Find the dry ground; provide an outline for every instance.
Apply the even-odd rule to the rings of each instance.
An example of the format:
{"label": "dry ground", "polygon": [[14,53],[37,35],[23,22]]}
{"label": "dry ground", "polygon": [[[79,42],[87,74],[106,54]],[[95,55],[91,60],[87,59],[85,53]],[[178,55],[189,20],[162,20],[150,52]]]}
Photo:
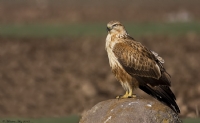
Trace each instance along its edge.
{"label": "dry ground", "polygon": [[[87,37],[77,38],[69,38],[54,39],[42,38],[44,39],[25,38],[21,39],[11,38],[0,38],[0,80],[1,84],[0,89],[0,113],[1,117],[9,117],[13,116],[20,117],[36,117],[59,116],[65,116],[71,114],[80,114],[100,101],[109,99],[124,93],[124,92],[121,86],[115,79],[110,70],[106,52],[104,48],[105,43],[104,38],[91,38]],[[200,107],[200,75],[199,71],[200,67],[199,60],[200,48],[200,37],[194,34],[189,34],[183,37],[156,36],[150,37],[143,37],[136,39],[138,40],[151,49],[155,51],[165,59],[165,67],[172,77],[172,88],[177,98],[177,102],[181,110],[181,116],[188,117],[195,117],[195,111],[197,107]],[[141,96],[150,98],[148,96],[139,90],[135,92]]]}
{"label": "dry ground", "polygon": [[169,1],[145,0],[136,0],[132,1],[128,0],[120,1],[122,0],[100,0],[102,1],[96,0],[78,0],[74,1],[70,0],[33,0],[29,1],[21,0],[17,0],[13,1],[9,0],[0,0],[0,20],[1,24],[6,23],[33,23],[37,22],[50,23],[67,23],[94,22],[92,23],[101,22],[107,22],[111,20],[118,20],[132,22],[163,22],[184,21],[182,22],[189,21],[200,21],[199,7],[200,1],[198,0],[180,0],[172,1],[174,0]]}
{"label": "dry ground", "polygon": [[[63,38],[11,38],[13,37],[4,38],[0,36],[0,117],[36,117],[59,116],[65,116],[71,114],[80,114],[85,110],[91,107],[98,102],[104,100],[109,99],[124,93],[122,87],[115,79],[110,70],[106,53],[104,49],[105,41],[105,37],[97,38],[82,37],[72,38],[67,37]],[[84,1],[58,0],[54,3],[53,0],[34,0],[30,1],[18,0],[13,1],[9,0],[0,0],[0,24],[49,23],[60,24],[58,23],[106,22],[115,19],[125,22],[151,22],[196,21],[200,20],[199,7],[199,0],[186,0],[166,1],[160,1],[138,0],[135,2],[127,1],[122,3],[121,0],[112,0],[108,1],[88,0]],[[177,102],[181,110],[181,116],[188,117],[194,117],[196,109],[200,111],[200,63],[199,65],[200,57],[200,36],[190,33],[181,37],[161,36],[141,37],[136,39],[161,55],[166,61],[165,65],[172,78],[172,88],[177,98]],[[148,96],[137,89],[137,94],[146,97]]]}

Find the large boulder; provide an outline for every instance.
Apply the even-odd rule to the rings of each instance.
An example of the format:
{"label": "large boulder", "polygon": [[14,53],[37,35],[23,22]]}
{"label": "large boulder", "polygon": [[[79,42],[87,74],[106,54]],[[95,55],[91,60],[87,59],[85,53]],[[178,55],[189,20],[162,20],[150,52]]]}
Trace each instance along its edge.
{"label": "large boulder", "polygon": [[127,99],[112,99],[104,101],[101,102],[97,104],[90,110],[84,113],[79,123],[178,123],[182,122],[179,119],[177,114],[167,106],[161,103],[156,100],[150,100],[138,98],[129,98]]}

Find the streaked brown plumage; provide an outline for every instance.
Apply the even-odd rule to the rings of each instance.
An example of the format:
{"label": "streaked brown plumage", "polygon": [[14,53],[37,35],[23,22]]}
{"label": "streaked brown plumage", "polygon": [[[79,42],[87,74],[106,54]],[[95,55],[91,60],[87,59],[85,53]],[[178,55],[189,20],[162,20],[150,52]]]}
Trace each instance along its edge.
{"label": "streaked brown plumage", "polygon": [[119,21],[112,21],[107,24],[107,26],[108,34],[106,40],[106,48],[108,55],[109,61],[111,68],[111,69],[115,76],[118,81],[119,81],[126,92],[126,94],[122,96],[117,97],[120,98],[126,98],[135,97],[132,93],[133,89],[138,87],[142,90],[154,97],[160,101],[167,105],[177,113],[180,113],[178,106],[175,101],[176,100],[175,96],[169,87],[171,86],[171,83],[169,74],[168,74],[163,66],[164,60],[156,53],[148,49],[139,42],[135,41],[131,36],[129,36],[124,27]]}

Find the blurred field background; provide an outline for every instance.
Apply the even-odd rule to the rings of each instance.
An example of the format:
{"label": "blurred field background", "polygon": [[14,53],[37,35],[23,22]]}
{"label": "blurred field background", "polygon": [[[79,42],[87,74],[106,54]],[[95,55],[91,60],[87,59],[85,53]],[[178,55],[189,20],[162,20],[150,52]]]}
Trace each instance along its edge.
{"label": "blurred field background", "polygon": [[[77,122],[82,113],[101,101],[113,98],[124,93],[124,91],[119,83],[115,79],[110,69],[107,56],[105,49],[105,39],[107,34],[106,25],[110,20],[120,20],[125,26],[130,35],[152,50],[156,52],[165,59],[165,67],[172,77],[172,89],[177,98],[177,102],[181,110],[181,118],[186,122],[198,122],[195,118],[199,118],[200,104],[200,38],[200,0],[178,0],[174,1],[158,0],[108,0],[83,0],[85,1],[77,0],[30,0],[0,0],[0,100],[0,122],[7,119],[14,118],[32,118],[31,122],[61,122]],[[154,99],[138,89],[135,93],[145,98]],[[12,120],[17,121],[17,119]]]}

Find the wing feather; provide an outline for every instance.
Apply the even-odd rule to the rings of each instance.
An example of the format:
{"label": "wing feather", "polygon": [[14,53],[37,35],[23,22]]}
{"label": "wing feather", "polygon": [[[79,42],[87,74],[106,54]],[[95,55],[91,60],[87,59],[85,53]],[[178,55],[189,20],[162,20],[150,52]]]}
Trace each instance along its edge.
{"label": "wing feather", "polygon": [[143,86],[143,84],[139,86],[139,88],[146,92],[148,94],[154,97],[160,101],[164,103],[170,107],[171,109],[177,113],[180,113],[180,110],[178,106],[175,101],[176,100],[175,96],[169,87],[169,86],[162,85],[158,86],[155,86],[153,87],[149,85],[144,84]]}
{"label": "wing feather", "polygon": [[125,42],[121,43],[116,43],[113,48],[113,51],[115,55],[118,59],[121,64],[127,72],[131,75],[136,75],[144,77],[149,77],[153,78],[158,79],[161,77],[161,73],[160,69],[155,60],[153,54],[138,42]]}
{"label": "wing feather", "polygon": [[[124,40],[119,43],[116,43],[113,48],[113,51],[120,64],[121,64],[125,71],[133,77],[138,78],[136,79],[141,79],[145,80],[146,83],[152,85],[152,86],[161,85],[166,85],[170,86],[171,84],[170,77],[165,70],[161,62],[165,62],[164,61],[158,54],[154,52],[149,50],[140,43],[135,41],[132,39],[122,39]],[[156,59],[159,57],[161,59]]]}

